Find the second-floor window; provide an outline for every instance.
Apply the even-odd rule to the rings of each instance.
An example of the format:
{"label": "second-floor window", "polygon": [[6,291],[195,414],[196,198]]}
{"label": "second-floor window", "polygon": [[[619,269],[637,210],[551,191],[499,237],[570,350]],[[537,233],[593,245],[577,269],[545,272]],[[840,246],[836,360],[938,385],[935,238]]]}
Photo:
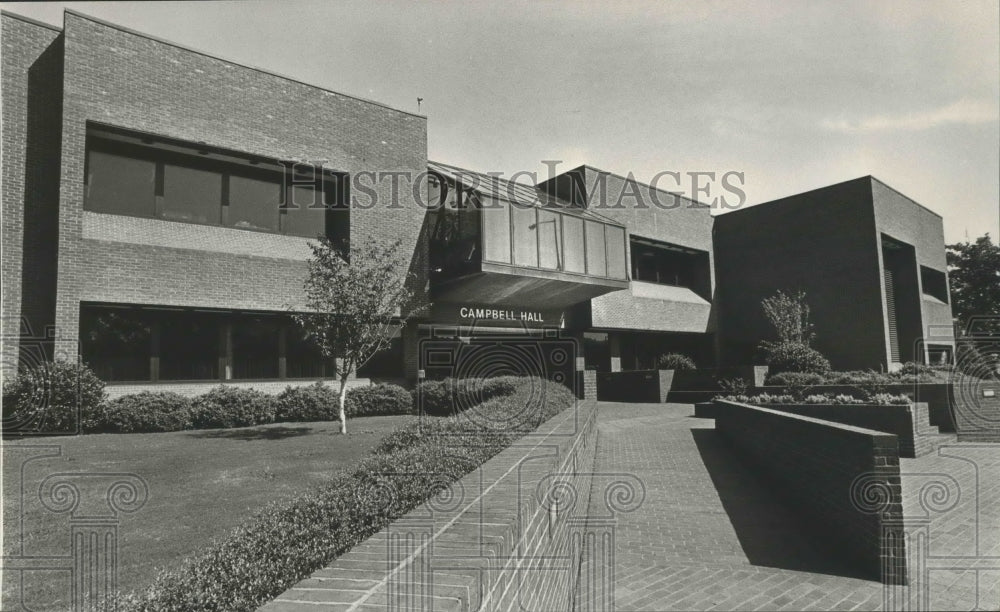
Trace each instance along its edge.
{"label": "second-floor window", "polygon": [[320,235],[343,239],[349,232],[346,176],[309,165],[256,159],[249,155],[241,159],[230,153],[173,141],[163,142],[147,137],[100,130],[89,130],[87,140],[84,208],[90,211],[261,231],[314,238]]}
{"label": "second-floor window", "polygon": [[699,292],[708,272],[708,260],[707,253],[664,243],[642,240],[632,238],[631,245],[632,280],[634,280],[689,288]]}

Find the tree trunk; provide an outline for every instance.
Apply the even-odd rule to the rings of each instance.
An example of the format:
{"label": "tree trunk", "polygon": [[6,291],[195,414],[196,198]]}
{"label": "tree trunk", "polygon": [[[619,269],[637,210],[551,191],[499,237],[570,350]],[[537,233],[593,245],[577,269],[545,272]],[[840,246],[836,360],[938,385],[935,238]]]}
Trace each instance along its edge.
{"label": "tree trunk", "polygon": [[341,423],[341,434],[347,434],[346,413],[345,409],[347,385],[347,376],[342,376],[340,381],[339,404],[339,411],[338,415]]}

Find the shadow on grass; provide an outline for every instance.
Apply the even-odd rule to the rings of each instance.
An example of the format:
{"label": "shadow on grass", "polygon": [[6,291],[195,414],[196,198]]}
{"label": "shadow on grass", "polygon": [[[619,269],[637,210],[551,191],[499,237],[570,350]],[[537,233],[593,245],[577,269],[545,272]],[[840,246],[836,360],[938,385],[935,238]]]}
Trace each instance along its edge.
{"label": "shadow on grass", "polygon": [[250,441],[261,440],[276,440],[307,435],[311,433],[315,433],[315,429],[311,427],[293,427],[280,426],[276,427],[241,428],[233,429],[217,429],[194,431],[186,434],[190,437],[210,439],[226,439]]}
{"label": "shadow on grass", "polygon": [[692,429],[693,438],[743,550],[752,565],[869,580],[872,578],[854,569],[845,561],[816,541],[816,535],[808,530],[824,530],[824,525],[810,524],[808,517],[797,516],[778,496],[771,485],[752,471],[740,457],[733,452],[715,429]]}

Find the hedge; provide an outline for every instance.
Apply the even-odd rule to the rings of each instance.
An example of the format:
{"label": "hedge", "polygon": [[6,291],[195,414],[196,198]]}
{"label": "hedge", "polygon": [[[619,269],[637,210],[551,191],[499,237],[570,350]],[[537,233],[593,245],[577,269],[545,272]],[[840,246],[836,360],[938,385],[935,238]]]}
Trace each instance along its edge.
{"label": "hedge", "polygon": [[907,395],[896,395],[885,393],[877,393],[861,398],[845,394],[832,395],[828,394],[814,394],[801,397],[791,394],[781,394],[762,393],[755,395],[719,395],[715,399],[739,402],[753,405],[776,404],[831,404],[835,405],[850,404],[899,405],[906,405],[913,402]]}
{"label": "hedge", "polygon": [[572,394],[559,384],[537,379],[519,379],[489,387],[511,391],[505,395],[498,395],[461,414],[448,418],[426,419],[387,436],[372,453],[355,468],[336,475],[328,485],[289,500],[272,504],[229,534],[211,544],[204,552],[184,560],[178,568],[161,572],[149,588],[123,596],[118,603],[125,610],[254,610],[428,499],[444,485],[458,479],[510,445],[513,441],[576,402]]}
{"label": "hedge", "polygon": [[102,405],[106,398],[105,385],[85,364],[60,360],[23,369],[3,384],[3,417],[5,434],[32,433],[76,433],[81,430],[92,430],[99,417]]}
{"label": "hedge", "polygon": [[192,417],[193,403],[190,398],[171,392],[142,392],[136,394],[126,395],[105,403],[101,410],[99,419],[91,427],[92,431],[122,433],[168,432],[184,430],[193,428]]}
{"label": "hedge", "polygon": [[476,378],[462,379],[448,378],[438,381],[427,381],[422,383],[412,392],[414,409],[417,413],[435,416],[450,416],[461,412],[495,397],[512,394],[521,379],[511,376],[490,378]]}

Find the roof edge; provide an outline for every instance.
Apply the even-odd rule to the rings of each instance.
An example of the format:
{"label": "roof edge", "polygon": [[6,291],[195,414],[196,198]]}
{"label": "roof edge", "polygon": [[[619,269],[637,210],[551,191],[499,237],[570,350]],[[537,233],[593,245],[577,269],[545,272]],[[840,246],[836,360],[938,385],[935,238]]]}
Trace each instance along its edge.
{"label": "roof edge", "polygon": [[0,10],[0,15],[22,21],[34,25],[62,33],[63,29],[57,26],[29,17],[5,10]]}
{"label": "roof edge", "polygon": [[272,70],[222,57],[213,53],[202,50],[139,31],[80,12],[74,9],[66,8],[63,12],[114,29],[173,47],[261,73],[266,74],[303,85],[312,88],[377,106],[396,112],[427,120],[427,116],[417,113],[393,107],[388,104],[319,86],[291,76]]}
{"label": "roof edge", "polygon": [[582,164],[561,174],[564,174],[584,169],[588,169],[598,173],[615,177],[626,182],[630,181],[639,186],[674,196],[703,207],[711,209],[712,206],[703,202],[693,199],[687,196],[682,192],[669,191],[638,180],[634,176],[630,178],[621,175],[615,172],[606,170],[587,164]]}
{"label": "roof edge", "polygon": [[942,220],[943,222],[943,216],[931,209],[884,182],[873,175],[868,175],[868,178],[904,198],[910,202]]}

